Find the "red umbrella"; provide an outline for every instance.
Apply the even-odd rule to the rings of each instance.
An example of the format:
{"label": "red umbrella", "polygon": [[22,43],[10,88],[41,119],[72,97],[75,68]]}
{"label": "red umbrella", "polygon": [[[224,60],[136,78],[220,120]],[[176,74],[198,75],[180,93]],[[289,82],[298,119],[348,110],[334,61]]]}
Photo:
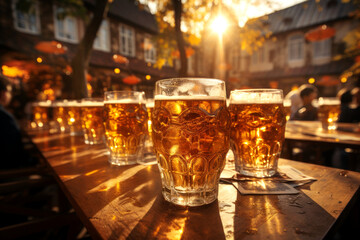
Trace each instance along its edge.
{"label": "red umbrella", "polygon": [[121,55],[117,54],[114,54],[113,56],[113,60],[117,63],[124,64],[128,64],[129,62],[129,60],[125,57]]}
{"label": "red umbrella", "polygon": [[68,49],[59,42],[55,41],[41,41],[35,45],[35,48],[39,51],[46,53],[53,54],[64,54],[67,50]]}
{"label": "red umbrella", "polygon": [[123,77],[123,82],[127,84],[132,85],[138,84],[141,80],[137,77],[134,75],[130,75],[128,76],[124,78]]}
{"label": "red umbrella", "polygon": [[29,72],[33,71],[50,70],[50,67],[46,65],[38,64],[34,63],[34,62],[18,60],[11,60],[6,62],[2,65],[5,65],[9,67],[15,67],[22,70],[25,70]]}
{"label": "red umbrella", "polygon": [[330,38],[335,35],[336,30],[333,28],[326,26],[328,25],[323,25],[321,26],[320,26],[307,32],[305,36],[308,41],[312,41],[312,42],[325,40],[326,39]]}

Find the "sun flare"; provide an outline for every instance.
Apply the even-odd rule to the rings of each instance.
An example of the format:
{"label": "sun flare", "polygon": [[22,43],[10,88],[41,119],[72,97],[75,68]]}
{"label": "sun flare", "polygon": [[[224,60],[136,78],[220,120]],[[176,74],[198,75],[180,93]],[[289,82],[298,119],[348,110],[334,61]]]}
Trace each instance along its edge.
{"label": "sun flare", "polygon": [[221,35],[225,32],[228,26],[228,20],[224,17],[225,16],[219,15],[212,21],[211,25],[211,29],[218,34]]}

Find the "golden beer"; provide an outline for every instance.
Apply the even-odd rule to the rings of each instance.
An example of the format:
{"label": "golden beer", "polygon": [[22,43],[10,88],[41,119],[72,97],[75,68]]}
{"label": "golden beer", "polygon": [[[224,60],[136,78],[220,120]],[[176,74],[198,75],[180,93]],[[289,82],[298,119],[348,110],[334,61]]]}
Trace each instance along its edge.
{"label": "golden beer", "polygon": [[64,101],[58,101],[54,103],[53,114],[53,118],[57,126],[58,131],[62,132],[66,132],[68,130],[67,119],[67,111],[65,111],[65,106],[66,102]]}
{"label": "golden beer", "polygon": [[323,129],[330,130],[335,130],[336,128],[335,124],[337,121],[340,114],[341,109],[340,106],[340,101],[336,99],[326,98],[319,98],[318,117],[322,124]]}
{"label": "golden beer", "polygon": [[144,143],[147,132],[147,119],[148,121],[146,106],[138,102],[123,100],[115,100],[113,101],[106,101],[104,105],[104,121],[106,140],[110,153],[110,162],[115,165],[125,165],[137,163],[138,158],[141,158],[143,153]]}
{"label": "golden beer", "polygon": [[70,132],[70,135],[80,135],[82,134],[81,115],[81,106],[80,102],[74,101],[69,101],[65,107],[64,107],[66,119],[66,123],[69,128]]}
{"label": "golden beer", "polygon": [[[154,146],[162,179],[162,192],[165,199],[178,205],[197,206],[210,203],[217,199],[218,186],[220,174],[224,168],[226,160],[226,155],[229,149],[230,139],[229,133],[230,119],[226,106],[225,93],[224,95],[212,97],[213,96],[155,96],[155,102],[154,111],[152,119],[152,134]],[[213,84],[222,84],[221,80],[204,80],[190,80],[196,85],[201,85],[203,81],[209,82]]]}
{"label": "golden beer", "polygon": [[82,102],[81,113],[81,122],[84,135],[84,140],[86,144],[90,144],[90,145],[102,143],[105,133],[103,123],[103,107],[104,105],[102,101],[96,101],[86,100]]}
{"label": "golden beer", "polygon": [[49,101],[42,101],[40,102],[36,102],[32,104],[32,118],[31,127],[40,129],[47,128],[49,124],[50,118],[49,114],[50,112],[51,102]]}
{"label": "golden beer", "polygon": [[280,99],[275,99],[275,103],[263,103],[266,102],[272,102],[271,98],[264,101],[254,101],[252,104],[252,99],[245,96],[241,101],[237,101],[232,97],[229,107],[229,111],[231,116],[231,147],[234,154],[236,170],[242,174],[257,177],[268,177],[272,176],[276,173],[278,161],[281,151],[285,134],[286,114],[283,103],[278,101]]}

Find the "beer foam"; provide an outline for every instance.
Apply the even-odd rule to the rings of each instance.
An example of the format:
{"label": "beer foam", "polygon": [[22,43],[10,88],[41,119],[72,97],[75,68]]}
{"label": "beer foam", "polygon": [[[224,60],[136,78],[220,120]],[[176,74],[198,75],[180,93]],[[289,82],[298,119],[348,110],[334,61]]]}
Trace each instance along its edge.
{"label": "beer foam", "polygon": [[46,107],[50,107],[52,104],[53,103],[49,100],[50,101],[46,101],[34,102],[33,101],[32,106]]}
{"label": "beer foam", "polygon": [[155,98],[155,100],[191,100],[219,100],[223,101],[226,100],[225,95],[224,97],[220,96],[213,96],[203,95],[185,96],[172,96],[156,95]]}
{"label": "beer foam", "polygon": [[253,103],[251,104],[277,103],[283,103],[283,96],[282,91],[278,91],[274,90],[275,91],[268,90],[270,91],[259,89],[253,90],[255,91],[239,90],[231,91],[230,99],[230,103],[232,104]]}
{"label": "beer foam", "polygon": [[116,100],[106,100],[105,99],[104,104],[145,104],[145,102],[143,101],[131,99],[120,99]]}
{"label": "beer foam", "polygon": [[146,107],[150,108],[154,108],[154,101],[150,102],[148,102],[146,103]]}
{"label": "beer foam", "polygon": [[81,102],[75,100],[73,101],[68,101],[65,106],[72,107],[81,107]]}
{"label": "beer foam", "polygon": [[104,106],[104,102],[98,101],[100,102],[94,101],[83,101],[82,103],[81,101],[81,106],[84,107],[102,107]]}

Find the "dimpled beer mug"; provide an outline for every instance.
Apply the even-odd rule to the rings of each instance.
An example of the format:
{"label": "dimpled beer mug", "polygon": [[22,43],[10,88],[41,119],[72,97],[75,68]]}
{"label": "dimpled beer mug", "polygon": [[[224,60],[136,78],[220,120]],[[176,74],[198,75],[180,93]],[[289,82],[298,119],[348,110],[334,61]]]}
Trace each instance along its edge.
{"label": "dimpled beer mug", "polygon": [[84,135],[84,142],[91,145],[103,143],[103,139],[105,134],[104,132],[103,119],[103,108],[104,104],[103,99],[93,98],[86,98],[82,99],[81,106],[81,122]]}
{"label": "dimpled beer mug", "polygon": [[286,120],[286,115],[283,104],[283,95],[282,90],[276,89],[250,89],[246,90],[237,90],[231,91],[229,109],[231,117],[231,147],[235,157],[235,167],[238,172],[245,175],[256,177],[271,177],[276,173],[278,161],[281,151],[284,139]]}
{"label": "dimpled beer mug", "polygon": [[114,165],[127,165],[134,164],[143,157],[144,144],[148,129],[147,128],[147,120],[148,120],[146,107],[145,94],[144,92],[130,91],[112,91],[108,92],[105,92],[104,111],[104,123],[107,147],[108,147],[110,153],[109,162]]}
{"label": "dimpled beer mug", "polygon": [[225,159],[230,145],[230,118],[226,106],[226,100],[225,81],[211,79],[181,78],[158,80],[155,87],[155,104],[152,119],[152,137],[162,181],[162,194],[166,200],[178,205],[189,206],[198,206],[210,203],[217,200],[219,177],[225,165]]}

